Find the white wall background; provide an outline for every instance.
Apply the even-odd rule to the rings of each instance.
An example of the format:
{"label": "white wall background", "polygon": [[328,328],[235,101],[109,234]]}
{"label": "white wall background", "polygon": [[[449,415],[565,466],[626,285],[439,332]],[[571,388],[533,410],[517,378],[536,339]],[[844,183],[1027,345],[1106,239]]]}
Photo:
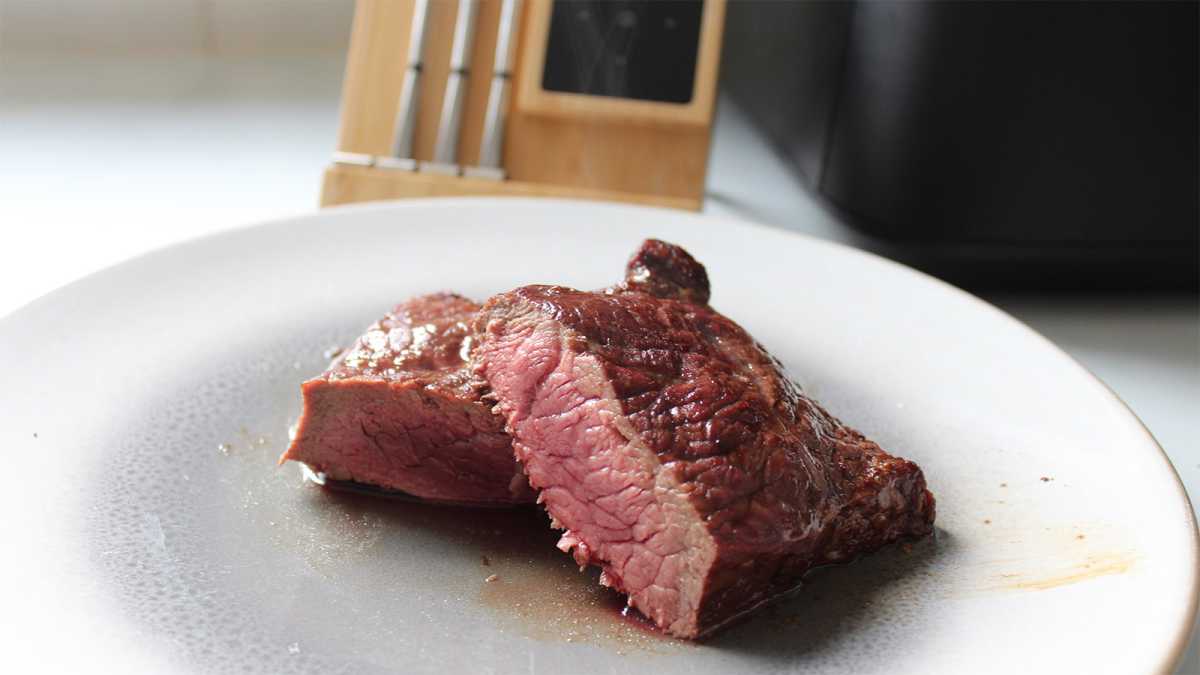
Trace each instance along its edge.
{"label": "white wall background", "polygon": [[345,0],[0,0],[0,49],[16,51],[42,51],[111,54],[133,54],[193,52],[214,55],[256,54],[266,51],[310,51],[345,49],[354,2]]}
{"label": "white wall background", "polygon": [[8,245],[0,246],[0,316],[67,282],[151,249],[228,227],[315,209],[321,174],[336,140],[338,99],[353,10],[352,0],[0,0],[0,229]]}

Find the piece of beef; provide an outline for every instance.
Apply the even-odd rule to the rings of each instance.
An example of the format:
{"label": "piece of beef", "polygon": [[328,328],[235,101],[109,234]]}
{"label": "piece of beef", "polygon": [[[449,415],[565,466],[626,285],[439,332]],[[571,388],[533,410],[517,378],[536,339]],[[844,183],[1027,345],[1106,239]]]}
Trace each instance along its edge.
{"label": "piece of beef", "polygon": [[627,262],[624,282],[613,289],[619,291],[640,291],[664,298],[671,298],[706,305],[710,298],[710,285],[706,269],[681,247],[658,240],[648,238]]}
{"label": "piece of beef", "polygon": [[298,460],[335,481],[346,481],[400,491],[430,501],[498,506],[533,501],[533,494],[516,462],[502,421],[480,397],[486,385],[472,375],[466,361],[472,340],[470,326],[479,305],[455,294],[435,294],[416,298],[401,304],[374,325],[323,374],[302,384],[303,412],[294,441],[279,461]]}
{"label": "piece of beef", "polygon": [[630,263],[627,283],[607,292],[584,292],[557,286],[527,286],[488,299],[477,319],[476,369],[489,383],[525,471],[557,527],[565,529],[559,545],[581,564],[599,564],[603,582],[628,595],[628,602],[673,636],[697,638],[798,586],[801,576],[816,565],[846,561],[902,537],[931,533],[935,503],[916,464],[890,455],[807,398],[783,375],[780,365],[738,325],[707,306],[708,288],[703,268],[680,248],[649,241]]}

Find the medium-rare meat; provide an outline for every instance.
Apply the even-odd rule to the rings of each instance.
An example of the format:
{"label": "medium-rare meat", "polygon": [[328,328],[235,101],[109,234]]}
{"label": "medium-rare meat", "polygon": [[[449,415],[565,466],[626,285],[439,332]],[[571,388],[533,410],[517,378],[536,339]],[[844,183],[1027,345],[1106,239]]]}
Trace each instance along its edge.
{"label": "medium-rare meat", "polygon": [[531,502],[534,496],[516,462],[502,421],[480,397],[486,386],[472,374],[466,360],[472,342],[470,324],[479,305],[455,294],[433,294],[402,303],[366,331],[348,351],[319,376],[302,384],[303,411],[294,441],[279,461],[299,460],[332,480],[347,481],[399,491],[430,501],[467,504],[498,505]]}
{"label": "medium-rare meat", "polygon": [[931,533],[935,505],[920,469],[913,463],[890,455],[801,393],[784,375],[780,365],[742,327],[707,306],[708,284],[702,267],[680,248],[650,240],[630,263],[626,283],[605,292],[585,292],[557,286],[526,286],[488,299],[477,319],[476,369],[489,383],[525,471],[556,526],[565,530],[559,545],[581,564],[596,564],[602,569],[601,581],[628,595],[628,602],[670,634],[697,638],[796,587],[813,566],[847,561],[897,539]]}

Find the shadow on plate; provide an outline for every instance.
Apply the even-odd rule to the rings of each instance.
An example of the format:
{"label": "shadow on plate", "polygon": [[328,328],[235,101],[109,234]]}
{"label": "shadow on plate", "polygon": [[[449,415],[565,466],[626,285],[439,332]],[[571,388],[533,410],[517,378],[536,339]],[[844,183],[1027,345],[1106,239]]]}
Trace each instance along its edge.
{"label": "shadow on plate", "polygon": [[887,645],[878,644],[876,638],[894,634],[894,629],[917,613],[922,599],[935,592],[937,586],[933,571],[939,559],[949,556],[957,545],[954,536],[938,527],[933,537],[893,545],[846,565],[821,567],[810,572],[801,588],[784,600],[766,608],[753,617],[715,636],[708,644],[721,649],[794,663],[802,661],[806,655],[829,651],[837,642],[855,641],[855,651],[880,647],[885,653]]}
{"label": "shadow on plate", "polygon": [[[424,531],[453,542],[460,553],[455,564],[478,562],[478,602],[502,625],[537,641],[589,643],[626,651],[666,652],[698,647],[660,634],[638,613],[624,610],[624,597],[598,584],[598,573],[593,567],[581,572],[570,557],[556,549],[558,535],[540,508],[477,509],[432,505],[393,494],[383,497],[376,491],[343,485],[317,491],[326,506],[356,518],[369,514],[388,529]],[[953,537],[940,529],[935,537],[893,546],[850,564],[813,570],[799,591],[699,644],[700,648],[757,654],[769,660],[800,658],[871,627],[880,628],[879,622],[896,622],[909,612],[931,585],[931,567],[955,545]]]}

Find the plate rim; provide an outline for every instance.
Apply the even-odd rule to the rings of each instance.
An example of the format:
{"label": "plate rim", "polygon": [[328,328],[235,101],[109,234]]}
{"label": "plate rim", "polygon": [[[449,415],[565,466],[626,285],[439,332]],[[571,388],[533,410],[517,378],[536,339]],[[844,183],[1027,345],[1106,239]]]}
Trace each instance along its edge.
{"label": "plate rim", "polygon": [[1071,364],[1134,421],[1173,479],[1176,497],[1181,500],[1188,530],[1192,573],[1188,590],[1189,600],[1184,621],[1177,627],[1161,660],[1154,668],[1159,672],[1172,673],[1181,663],[1191,639],[1200,609],[1200,529],[1191,499],[1173,462],[1137,413],[1103,380],[1053,341],[1003,309],[965,290],[923,271],[863,249],[744,217],[713,215],[658,206],[607,202],[586,199],[485,196],[431,197],[374,201],[325,207],[311,211],[242,223],[156,247],[101,268],[35,297],[0,317],[0,329],[17,324],[26,313],[119,268],[150,258],[213,240],[241,235],[247,231],[282,226],[286,223],[318,219],[347,214],[428,208],[451,209],[459,205],[494,205],[504,208],[514,205],[541,208],[552,206],[571,208],[577,207],[663,213],[673,218],[696,219],[718,224],[764,230],[775,236],[795,237],[815,246],[838,250],[840,254],[859,256],[929,282],[1014,327]]}

